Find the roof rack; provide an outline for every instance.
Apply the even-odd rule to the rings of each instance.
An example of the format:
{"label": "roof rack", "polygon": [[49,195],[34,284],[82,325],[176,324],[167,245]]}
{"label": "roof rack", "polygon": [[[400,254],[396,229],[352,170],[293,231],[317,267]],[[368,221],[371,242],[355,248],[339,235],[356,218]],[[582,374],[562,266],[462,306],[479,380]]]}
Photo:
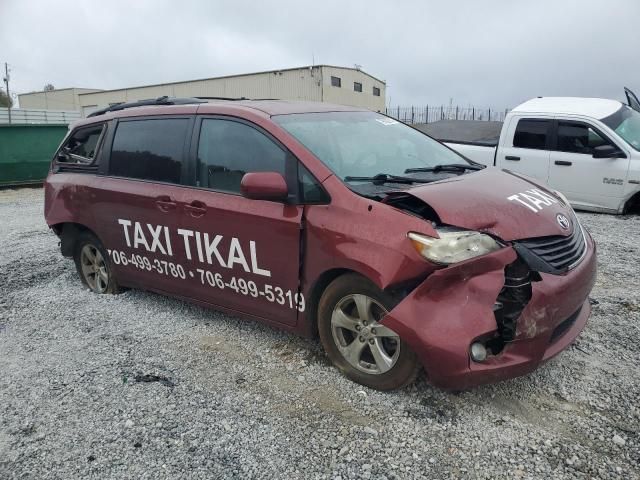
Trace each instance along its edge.
{"label": "roof rack", "polygon": [[235,98],[231,97],[206,96],[205,96],[198,96],[197,99],[206,100],[215,100],[238,101],[242,101],[247,100],[252,101],[281,100],[276,98],[255,98],[239,97]]}
{"label": "roof rack", "polygon": [[108,112],[143,106],[172,105],[199,104],[206,103],[205,98],[171,98],[167,96],[163,96],[153,99],[149,99],[133,102],[121,102],[91,113],[86,117],[92,117],[104,114]]}
{"label": "roof rack", "polygon": [[219,100],[234,101],[251,100],[245,97],[240,97],[236,98],[230,97],[209,96],[199,96],[194,98],[201,100]]}

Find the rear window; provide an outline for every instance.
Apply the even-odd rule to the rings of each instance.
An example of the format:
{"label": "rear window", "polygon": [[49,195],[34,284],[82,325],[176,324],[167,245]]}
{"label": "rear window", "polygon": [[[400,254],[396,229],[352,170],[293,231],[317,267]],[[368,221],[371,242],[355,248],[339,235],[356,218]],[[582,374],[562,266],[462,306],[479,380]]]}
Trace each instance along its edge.
{"label": "rear window", "polygon": [[551,120],[522,119],[518,121],[514,137],[513,146],[519,148],[540,149],[542,150],[547,148],[547,138]]}
{"label": "rear window", "polygon": [[188,119],[147,119],[143,120],[120,121],[115,134],[109,166],[110,174],[116,176],[154,181],[180,184],[183,159],[188,123]]}
{"label": "rear window", "polygon": [[98,124],[75,131],[68,139],[58,155],[57,160],[59,163],[78,164],[89,164],[93,163],[98,150],[105,126],[102,124]]}

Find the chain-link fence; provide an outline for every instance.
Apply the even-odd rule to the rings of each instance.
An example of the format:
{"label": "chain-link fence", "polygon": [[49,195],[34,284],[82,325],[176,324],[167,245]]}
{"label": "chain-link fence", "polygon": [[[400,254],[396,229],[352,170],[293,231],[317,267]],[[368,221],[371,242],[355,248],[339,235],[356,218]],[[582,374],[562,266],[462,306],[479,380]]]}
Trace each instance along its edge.
{"label": "chain-link fence", "polygon": [[405,123],[413,124],[422,123],[430,123],[442,120],[468,120],[491,121],[503,121],[509,109],[499,110],[488,108],[463,107],[455,106],[433,106],[415,107],[417,106],[403,107],[386,107],[386,114]]}

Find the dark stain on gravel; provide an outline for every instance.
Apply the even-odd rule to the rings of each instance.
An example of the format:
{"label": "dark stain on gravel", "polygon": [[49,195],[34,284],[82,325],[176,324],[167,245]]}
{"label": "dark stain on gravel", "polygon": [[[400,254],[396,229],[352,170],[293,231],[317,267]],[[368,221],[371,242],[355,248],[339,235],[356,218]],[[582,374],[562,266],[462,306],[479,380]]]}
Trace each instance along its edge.
{"label": "dark stain on gravel", "polygon": [[133,378],[136,383],[151,383],[156,382],[160,383],[165,386],[172,388],[176,385],[171,379],[165,376],[152,374],[136,374]]}

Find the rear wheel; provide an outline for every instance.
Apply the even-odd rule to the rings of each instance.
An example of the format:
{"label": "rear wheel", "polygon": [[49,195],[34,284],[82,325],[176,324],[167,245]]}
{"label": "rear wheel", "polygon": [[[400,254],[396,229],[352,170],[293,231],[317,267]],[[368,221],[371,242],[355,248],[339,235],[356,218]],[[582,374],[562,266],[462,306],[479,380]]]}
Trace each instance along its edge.
{"label": "rear wheel", "polygon": [[393,330],[379,323],[394,306],[393,299],[367,279],[357,274],[347,274],[337,279],[328,286],[319,302],[318,321],[320,337],[326,352],[333,364],[349,378],[363,385],[380,390],[390,390],[400,388],[414,381],[420,371],[420,366],[415,355]]}
{"label": "rear wheel", "polygon": [[74,258],[77,270],[83,284],[95,293],[118,293],[120,290],[113,275],[108,255],[101,243],[93,234],[87,233],[82,233],[75,243]]}

